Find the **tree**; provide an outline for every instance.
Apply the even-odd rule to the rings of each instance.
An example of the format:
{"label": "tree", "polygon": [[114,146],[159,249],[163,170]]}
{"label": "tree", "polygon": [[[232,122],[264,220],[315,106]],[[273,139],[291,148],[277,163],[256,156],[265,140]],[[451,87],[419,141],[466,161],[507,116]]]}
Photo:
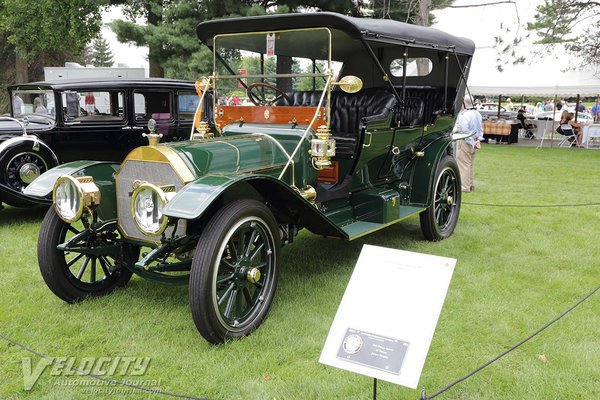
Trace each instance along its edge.
{"label": "tree", "polygon": [[[128,20],[117,20],[109,25],[116,34],[119,41],[149,47],[150,76],[165,76],[175,78],[196,79],[201,75],[209,74],[212,70],[212,55],[205,46],[199,46],[195,30],[199,22],[226,17],[261,15],[274,9],[278,12],[293,12],[302,9],[314,9],[341,12],[350,15],[359,15],[364,1],[346,0],[207,0],[201,1],[129,0],[123,5]],[[137,16],[146,19],[147,24],[143,26],[135,24],[133,21]],[[287,63],[285,69],[291,68]]]}
{"label": "tree", "polygon": [[[536,33],[539,39],[537,43],[549,45],[564,44],[566,50],[582,59],[584,65],[596,65],[600,64],[600,10],[600,1],[578,0],[545,0],[543,4],[537,7],[534,22],[527,24],[527,29]],[[586,28],[580,29],[580,24],[584,24]]]}
{"label": "tree", "polygon": [[34,2],[27,0],[3,0],[0,4],[0,31],[7,34],[6,39],[8,44],[14,46],[16,71],[16,83],[28,82],[28,69],[30,62],[44,50],[50,50],[54,51],[69,50],[76,54],[80,53],[88,42],[97,35],[100,29],[101,17],[100,12],[101,6],[105,3],[101,0],[38,0]]}
{"label": "tree", "polygon": [[112,51],[110,49],[109,43],[101,37],[97,37],[92,44],[91,55],[91,60],[92,64],[96,67],[110,67],[114,64]]}

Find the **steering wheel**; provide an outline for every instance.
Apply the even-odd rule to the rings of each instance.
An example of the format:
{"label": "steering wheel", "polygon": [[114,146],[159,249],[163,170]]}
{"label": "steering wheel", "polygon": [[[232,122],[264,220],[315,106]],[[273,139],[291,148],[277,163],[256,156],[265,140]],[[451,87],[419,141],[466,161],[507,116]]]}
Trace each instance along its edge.
{"label": "steering wheel", "polygon": [[[275,86],[265,83],[259,82],[249,85],[247,88],[247,94],[250,100],[254,105],[261,106],[270,106],[278,100],[284,98],[287,102],[290,107],[292,102],[285,92]],[[263,91],[252,90],[258,87],[265,87],[274,91],[279,94],[275,98],[271,99],[267,99]]]}

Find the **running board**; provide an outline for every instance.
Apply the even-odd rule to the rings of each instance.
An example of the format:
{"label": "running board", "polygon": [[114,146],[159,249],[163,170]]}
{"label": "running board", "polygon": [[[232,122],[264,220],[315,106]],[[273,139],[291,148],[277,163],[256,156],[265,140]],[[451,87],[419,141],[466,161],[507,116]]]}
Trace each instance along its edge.
{"label": "running board", "polygon": [[407,206],[400,206],[400,213],[399,218],[387,223],[379,223],[363,221],[357,221],[349,224],[342,227],[342,229],[348,236],[348,240],[353,240],[376,231],[387,227],[411,216],[419,213],[425,209],[423,208]]}

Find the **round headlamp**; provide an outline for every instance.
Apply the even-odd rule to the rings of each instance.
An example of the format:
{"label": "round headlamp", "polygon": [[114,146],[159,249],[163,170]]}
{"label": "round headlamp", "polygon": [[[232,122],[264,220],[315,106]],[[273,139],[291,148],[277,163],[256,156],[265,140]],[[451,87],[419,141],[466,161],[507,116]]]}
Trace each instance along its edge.
{"label": "round headlamp", "polygon": [[164,207],[175,194],[175,188],[172,186],[159,186],[149,183],[141,183],[135,190],[132,197],[131,209],[134,220],[139,230],[144,234],[148,236],[157,236],[164,232],[168,223],[168,218],[164,216],[162,212]]}
{"label": "round headlamp", "polygon": [[53,202],[55,210],[62,220],[68,223],[72,223],[80,219],[84,210],[89,207],[94,207],[100,204],[100,193],[99,189],[93,181],[92,176],[80,176],[74,177],[67,175],[59,177],[54,186],[53,195]]}
{"label": "round headlamp", "polygon": [[53,193],[53,203],[56,211],[60,218],[69,223],[72,223],[78,220],[81,216],[83,212],[83,192],[81,184],[77,180],[70,176],[62,176],[55,182]]}

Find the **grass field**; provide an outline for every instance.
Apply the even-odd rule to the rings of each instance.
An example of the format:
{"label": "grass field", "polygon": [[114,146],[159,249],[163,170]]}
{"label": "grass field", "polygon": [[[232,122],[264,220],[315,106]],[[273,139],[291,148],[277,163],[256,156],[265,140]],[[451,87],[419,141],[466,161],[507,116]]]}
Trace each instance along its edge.
{"label": "grass field", "polygon": [[[370,399],[373,379],[318,364],[319,354],[363,243],[456,258],[458,262],[419,384],[429,395],[496,356],[547,323],[600,284],[598,236],[600,206],[545,208],[491,207],[463,204],[456,232],[448,239],[435,244],[422,240],[417,216],[353,242],[325,239],[303,231],[283,252],[283,266],[277,295],[268,320],[247,339],[216,347],[206,343],[196,330],[189,311],[187,287],[162,287],[134,277],[128,286],[109,296],[68,305],[49,292],[39,273],[36,257],[37,236],[44,208],[23,210],[8,208],[0,212],[0,333],[53,358],[66,357],[78,367],[87,359],[111,358],[104,366],[120,362],[116,357],[148,357],[151,361],[143,375],[121,374],[121,363],[110,379],[141,381],[153,388],[181,394],[218,399]],[[536,338],[444,394],[437,399],[600,399],[600,294],[596,295]],[[600,202],[600,150],[542,149],[485,144],[476,159],[476,192],[463,195],[463,202],[532,205]],[[113,386],[89,386],[90,379],[47,367],[29,391],[24,389],[24,365],[31,356],[31,369],[45,366],[36,357],[0,339],[0,399],[31,399],[170,398],[166,396],[128,392],[109,396],[108,390],[124,390]],[[420,392],[380,381],[378,399],[419,399]]]}

